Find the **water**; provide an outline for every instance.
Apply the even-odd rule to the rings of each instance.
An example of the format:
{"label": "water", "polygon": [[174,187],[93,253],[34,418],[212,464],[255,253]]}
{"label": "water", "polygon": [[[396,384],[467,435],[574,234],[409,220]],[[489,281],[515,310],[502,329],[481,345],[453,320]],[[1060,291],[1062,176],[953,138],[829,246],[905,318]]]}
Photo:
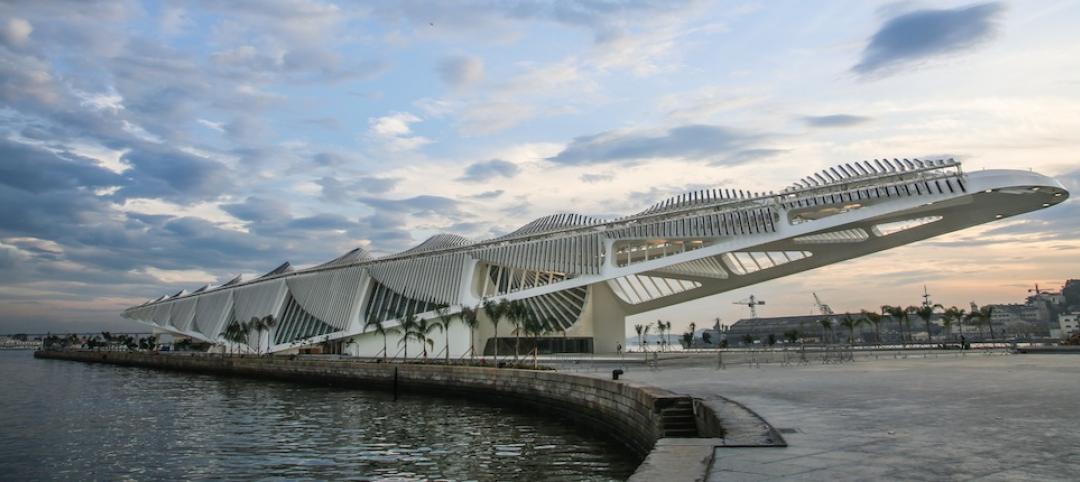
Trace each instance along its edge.
{"label": "water", "polygon": [[381,480],[624,480],[636,467],[622,446],[574,428],[576,424],[559,418],[454,398],[403,396],[396,403],[388,393],[304,385],[32,358],[32,352],[0,352],[0,478],[5,480],[318,479]]}

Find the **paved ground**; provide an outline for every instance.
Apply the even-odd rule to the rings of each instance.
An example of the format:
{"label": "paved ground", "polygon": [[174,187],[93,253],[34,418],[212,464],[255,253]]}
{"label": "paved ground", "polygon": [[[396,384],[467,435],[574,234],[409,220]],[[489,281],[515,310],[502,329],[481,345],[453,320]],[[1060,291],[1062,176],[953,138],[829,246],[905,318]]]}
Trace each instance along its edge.
{"label": "paved ground", "polygon": [[[762,364],[759,369],[745,364],[719,369],[705,357],[661,361],[657,370],[629,363],[625,378],[708,399],[723,396],[739,402],[760,414],[777,429],[794,429],[794,433],[784,433],[788,448],[717,448],[708,480],[724,481],[741,480],[1080,480],[1080,355],[968,355],[962,358],[951,352],[902,359],[863,357],[854,363],[789,366]],[[604,376],[598,367],[595,376]]]}

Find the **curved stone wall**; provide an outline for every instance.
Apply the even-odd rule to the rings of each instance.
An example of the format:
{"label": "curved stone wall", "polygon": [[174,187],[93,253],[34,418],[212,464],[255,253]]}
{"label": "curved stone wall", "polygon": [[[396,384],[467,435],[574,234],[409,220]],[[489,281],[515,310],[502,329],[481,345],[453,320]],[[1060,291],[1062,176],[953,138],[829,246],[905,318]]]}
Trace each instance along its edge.
{"label": "curved stone wall", "polygon": [[225,357],[202,354],[169,354],[79,351],[35,352],[35,357],[48,358],[277,379],[313,383],[330,383],[364,388],[387,389],[480,397],[527,405],[542,411],[550,410],[583,422],[616,438],[630,449],[639,459],[643,459],[665,433],[664,409],[689,401],[689,397],[653,387],[550,371],[485,368],[481,367],[410,364],[386,364],[344,359],[315,359],[303,357]]}

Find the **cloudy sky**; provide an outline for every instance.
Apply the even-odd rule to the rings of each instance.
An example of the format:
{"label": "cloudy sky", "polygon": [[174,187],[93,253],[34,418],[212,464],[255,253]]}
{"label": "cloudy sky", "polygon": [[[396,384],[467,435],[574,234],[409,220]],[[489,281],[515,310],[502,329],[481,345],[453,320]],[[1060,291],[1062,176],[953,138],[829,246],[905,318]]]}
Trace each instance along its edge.
{"label": "cloudy sky", "polygon": [[[308,0],[110,2],[18,0],[0,4],[0,333],[140,328],[119,318],[122,308],[168,292],[272,269],[285,259],[302,266],[328,260],[358,245],[381,255],[403,250],[437,232],[453,232],[476,239],[490,238],[552,211],[604,216],[632,213],[671,195],[704,186],[774,191],[821,167],[875,157],[956,157],[969,169],[1023,167],[1060,177],[1076,194],[1080,188],[1080,2],[935,3],[674,1],[390,1],[369,3]],[[1053,285],[1080,274],[1080,209],[1073,200],[1053,209],[698,301],[643,317],[704,324],[718,316],[730,323],[746,313],[731,302],[754,293],[767,300],[765,315],[808,313],[815,290],[838,310],[918,301],[924,282],[943,304],[1021,300],[1029,283]]]}

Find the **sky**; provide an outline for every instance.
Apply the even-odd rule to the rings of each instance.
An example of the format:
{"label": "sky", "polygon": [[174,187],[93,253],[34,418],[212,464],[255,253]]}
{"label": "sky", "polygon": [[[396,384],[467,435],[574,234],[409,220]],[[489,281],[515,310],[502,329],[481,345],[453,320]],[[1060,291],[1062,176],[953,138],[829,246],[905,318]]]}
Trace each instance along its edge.
{"label": "sky", "polygon": [[[1080,183],[1080,2],[650,1],[425,1],[339,2],[308,0],[110,2],[17,0],[0,3],[0,333],[146,329],[119,317],[124,308],[164,294],[270,270],[286,260],[299,267],[323,262],[359,246],[379,255],[403,251],[435,233],[454,233],[478,240],[500,235],[547,213],[572,212],[607,217],[633,213],[670,196],[701,187],[775,191],[816,170],[844,162],[884,157],[957,158],[968,170],[1017,167],[1056,176],[1076,195]],[[925,284],[937,303],[1020,302],[1034,283],[1052,287],[1080,274],[1080,207],[1071,199],[1061,206],[631,318],[626,325],[666,318],[679,333],[689,322],[710,326],[717,316],[727,324],[749,313],[732,302],[753,294],[766,301],[760,315],[808,314],[816,292],[837,311],[919,302]]]}

